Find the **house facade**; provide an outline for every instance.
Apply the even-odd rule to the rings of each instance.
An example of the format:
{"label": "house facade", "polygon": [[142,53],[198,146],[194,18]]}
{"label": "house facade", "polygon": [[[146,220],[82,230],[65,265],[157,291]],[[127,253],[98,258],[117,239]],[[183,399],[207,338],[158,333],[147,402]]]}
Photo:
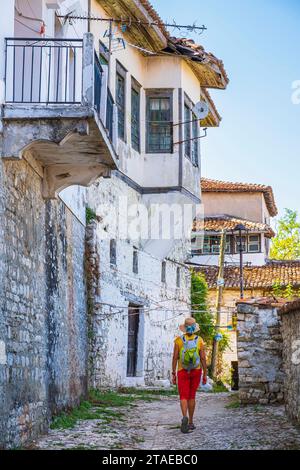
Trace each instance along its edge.
{"label": "house facade", "polygon": [[204,224],[200,221],[195,221],[192,240],[192,260],[194,264],[213,265],[218,265],[218,261],[220,249],[220,234],[223,229],[227,232],[226,240],[225,263],[234,265],[239,263],[239,241],[234,232],[235,226],[242,224],[246,229],[243,234],[243,259],[245,264],[256,266],[264,265],[269,256],[270,240],[275,234],[271,226],[271,218],[278,214],[273,192],[271,187],[257,184],[233,183],[213,180],[202,178],[201,185],[204,210]]}
{"label": "house facade", "polygon": [[278,214],[272,187],[258,184],[233,183],[202,178],[201,185],[204,208],[204,221],[195,221],[192,236],[192,249],[190,261],[196,270],[204,275],[208,284],[210,306],[215,309],[218,286],[219,258],[222,231],[226,231],[226,241],[224,271],[224,287],[222,295],[221,322],[222,329],[229,337],[229,347],[223,355],[224,367],[224,374],[229,380],[231,372],[236,373],[237,369],[237,335],[235,330],[227,329],[231,324],[236,310],[236,303],[240,298],[240,245],[239,234],[235,229],[239,224],[244,227],[242,234],[243,258],[244,296],[248,298],[269,294],[277,280],[284,288],[290,281],[294,287],[297,283],[294,264],[273,262],[269,260],[270,240],[275,234],[271,226],[271,218]]}
{"label": "house facade", "polygon": [[[89,387],[114,387],[124,385],[152,385],[169,377],[171,349],[178,325],[190,310],[190,274],[185,262],[191,239],[185,225],[179,231],[177,225],[187,210],[187,229],[202,198],[199,185],[201,171],[200,160],[201,127],[218,126],[220,119],[207,88],[225,89],[228,81],[222,62],[192,41],[172,38],[148,1],[64,0],[49,2],[42,0],[8,0],[5,5],[0,25],[0,218],[0,305],[1,309],[0,328],[0,447],[18,446],[47,431],[51,416],[78,403],[87,393]],[[201,99],[208,103],[209,113],[201,125],[194,115],[194,106]],[[69,19],[69,13],[80,19]]]}

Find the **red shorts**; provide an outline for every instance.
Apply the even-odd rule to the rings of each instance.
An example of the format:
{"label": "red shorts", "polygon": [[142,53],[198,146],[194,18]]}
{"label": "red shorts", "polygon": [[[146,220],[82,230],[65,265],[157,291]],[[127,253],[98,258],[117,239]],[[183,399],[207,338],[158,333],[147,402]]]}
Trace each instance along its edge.
{"label": "red shorts", "polygon": [[194,369],[189,372],[183,369],[177,373],[178,381],[178,389],[180,397],[180,400],[186,400],[195,399],[196,393],[201,381],[202,369]]}

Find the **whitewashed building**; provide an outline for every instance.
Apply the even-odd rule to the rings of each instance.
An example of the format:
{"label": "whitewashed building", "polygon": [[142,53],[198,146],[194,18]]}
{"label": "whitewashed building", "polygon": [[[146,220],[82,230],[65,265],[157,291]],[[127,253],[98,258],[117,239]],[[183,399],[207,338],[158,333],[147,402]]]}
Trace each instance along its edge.
{"label": "whitewashed building", "polygon": [[224,289],[222,294],[221,323],[223,329],[229,337],[230,345],[223,355],[224,369],[228,379],[232,373],[234,383],[236,380],[238,367],[237,356],[237,334],[235,330],[227,330],[227,326],[232,324],[232,317],[236,308],[236,303],[240,298],[240,241],[239,234],[235,229],[239,224],[244,227],[242,234],[244,290],[245,297],[253,297],[256,289],[266,287],[269,292],[276,279],[286,280],[287,276],[285,270],[290,271],[284,267],[282,271],[269,263],[270,241],[275,234],[271,226],[272,217],[276,216],[278,212],[272,187],[265,185],[252,183],[239,183],[202,178],[201,182],[202,198],[204,209],[204,221],[195,221],[192,236],[192,249],[190,261],[194,268],[205,276],[208,286],[208,296],[212,311],[215,311],[218,286],[219,257],[222,231],[226,231],[226,242],[224,264]]}
{"label": "whitewashed building", "polygon": [[201,200],[200,184],[200,137],[205,134],[194,114],[194,106],[201,99],[207,103],[209,112],[201,126],[218,126],[220,117],[208,92],[209,88],[225,89],[228,81],[222,62],[192,41],[172,37],[148,0],[8,0],[3,2],[0,21],[0,283],[0,382],[0,447],[23,444],[46,429],[52,415],[79,402],[90,386],[144,385],[169,377],[172,342],[178,325],[190,310],[190,277],[184,262],[190,246],[189,224]]}
{"label": "whitewashed building", "polygon": [[[115,210],[123,197],[131,217],[151,223],[162,210],[162,216],[170,219],[171,233],[174,228],[169,214],[178,211],[181,219],[185,207],[194,211],[201,198],[199,187],[200,175],[200,142],[201,128],[192,111],[193,107],[201,98],[207,102],[210,110],[205,126],[218,126],[220,118],[206,89],[200,86],[225,88],[227,79],[222,63],[212,57],[204,67],[204,57],[208,57],[203,49],[192,42],[171,38],[163,26],[151,28],[151,38],[147,29],[139,32],[127,28],[124,34],[117,30],[116,37],[126,45],[116,47],[110,59],[109,87],[118,109],[118,140],[117,146],[118,168],[109,180],[101,180],[88,192],[88,204],[97,214],[98,221],[89,227],[88,242],[92,248],[91,258],[92,266],[98,263],[99,270],[91,270],[95,278],[91,299],[93,313],[90,351],[91,383],[95,386],[156,384],[158,380],[170,378],[170,363],[174,337],[178,331],[178,325],[190,310],[190,272],[184,264],[190,247],[189,230],[184,238],[172,235],[162,236],[142,233],[140,238],[135,236],[121,237],[123,219],[116,224],[114,216],[108,223],[103,214],[103,204]],[[92,23],[91,28],[100,43],[100,61],[105,73],[109,59],[104,26]],[[139,9],[131,2],[125,2],[128,8],[143,21],[161,21],[148,2],[142,2]],[[99,16],[116,16],[122,9],[110,6],[110,2],[94,2],[92,12]],[[108,236],[103,238],[103,227]]]}

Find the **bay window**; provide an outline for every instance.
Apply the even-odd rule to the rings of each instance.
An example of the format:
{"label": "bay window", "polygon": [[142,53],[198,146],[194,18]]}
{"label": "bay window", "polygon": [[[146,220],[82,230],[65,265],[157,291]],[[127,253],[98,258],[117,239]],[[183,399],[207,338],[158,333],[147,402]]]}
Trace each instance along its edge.
{"label": "bay window", "polygon": [[172,117],[173,113],[172,92],[148,92],[147,97],[147,153],[173,153],[173,128]]}

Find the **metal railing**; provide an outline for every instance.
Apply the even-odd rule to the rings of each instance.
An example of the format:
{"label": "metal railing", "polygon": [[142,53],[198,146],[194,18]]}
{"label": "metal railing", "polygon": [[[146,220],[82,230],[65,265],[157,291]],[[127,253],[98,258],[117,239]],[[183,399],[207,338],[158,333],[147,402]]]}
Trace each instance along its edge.
{"label": "metal railing", "polygon": [[36,38],[32,39],[28,38],[6,38],[5,78],[6,92],[6,103],[69,104],[81,103],[82,93],[82,57],[83,41],[80,39],[52,39]]}

